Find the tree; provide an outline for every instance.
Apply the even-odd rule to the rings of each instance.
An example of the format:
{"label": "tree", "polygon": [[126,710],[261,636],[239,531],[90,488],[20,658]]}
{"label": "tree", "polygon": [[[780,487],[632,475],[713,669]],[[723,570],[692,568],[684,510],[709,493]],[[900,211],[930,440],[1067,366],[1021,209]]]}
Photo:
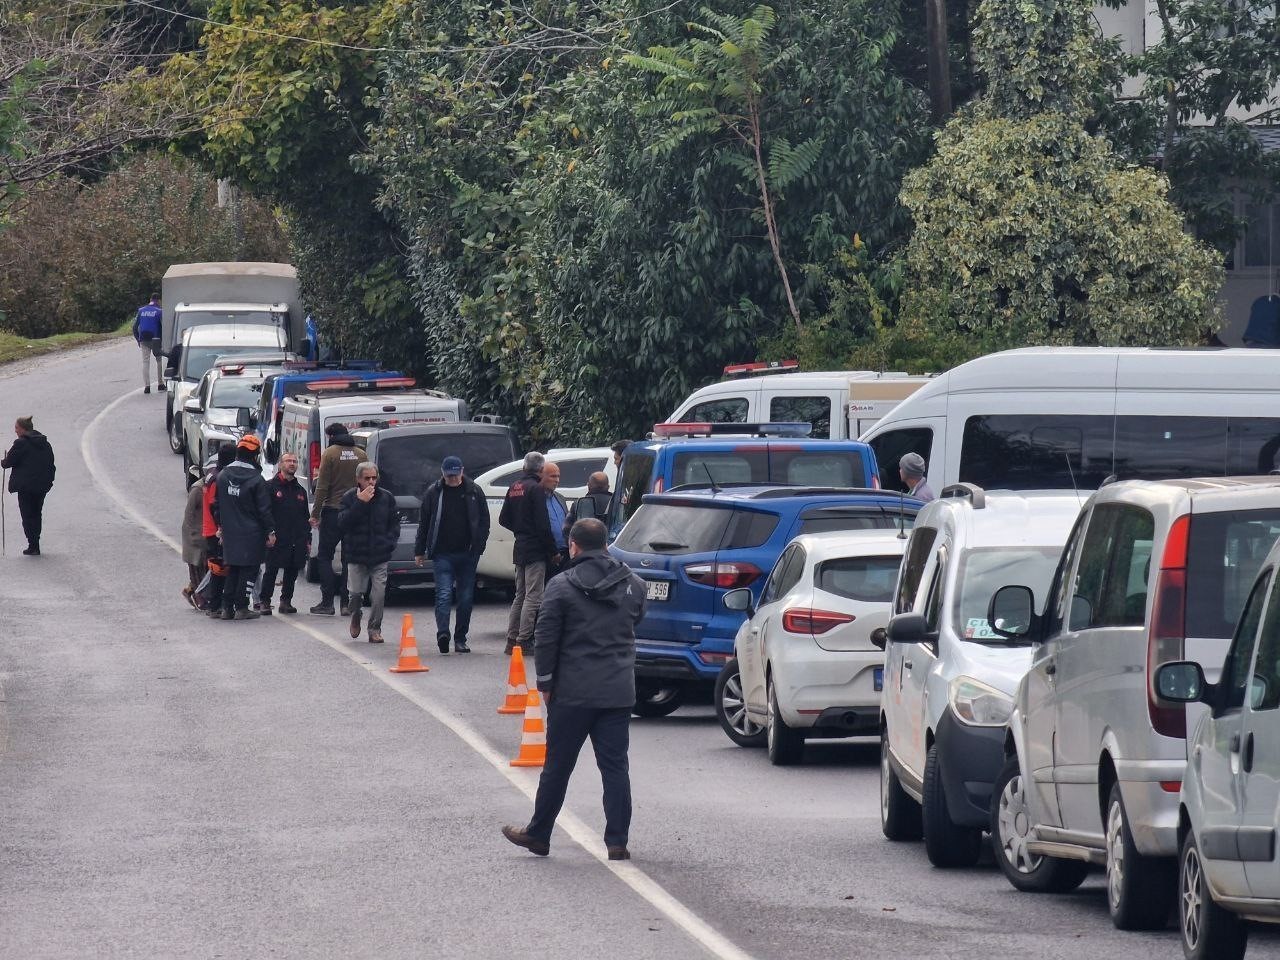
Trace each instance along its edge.
{"label": "tree", "polygon": [[905,257],[913,286],[904,303],[904,324],[924,324],[942,337],[962,337],[974,353],[1026,344],[1151,344],[1192,342],[1211,324],[1222,271],[1217,257],[1186,234],[1163,177],[1122,163],[1105,141],[1088,133],[1085,127],[1097,63],[1089,30],[1088,0],[984,0],[979,11],[976,57],[987,84],[984,95],[943,129],[934,159],[908,176],[901,196],[917,224]]}

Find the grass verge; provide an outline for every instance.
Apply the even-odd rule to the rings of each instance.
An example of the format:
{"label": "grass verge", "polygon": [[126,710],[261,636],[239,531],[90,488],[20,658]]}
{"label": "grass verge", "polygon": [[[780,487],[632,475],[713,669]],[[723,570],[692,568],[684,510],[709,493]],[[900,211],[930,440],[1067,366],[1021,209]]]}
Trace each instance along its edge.
{"label": "grass verge", "polygon": [[0,364],[7,363],[24,358],[66,349],[73,347],[126,335],[130,332],[132,321],[127,321],[114,331],[106,333],[73,332],[40,339],[27,339],[0,329]]}

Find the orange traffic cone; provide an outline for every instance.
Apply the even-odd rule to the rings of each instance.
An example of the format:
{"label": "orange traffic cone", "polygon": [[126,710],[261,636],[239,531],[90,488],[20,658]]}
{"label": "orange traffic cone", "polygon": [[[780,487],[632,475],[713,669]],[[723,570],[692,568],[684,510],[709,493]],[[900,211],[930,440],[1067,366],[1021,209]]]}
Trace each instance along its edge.
{"label": "orange traffic cone", "polygon": [[525,712],[528,695],[527,679],[523,659],[522,648],[518,644],[513,650],[510,663],[506,695],[503,704],[496,710],[500,714],[518,715]]}
{"label": "orange traffic cone", "polygon": [[528,692],[524,719],[521,746],[517,757],[509,762],[512,767],[544,767],[546,752],[545,720],[543,706],[539,692],[535,689]]}
{"label": "orange traffic cone", "polygon": [[403,618],[398,664],[388,669],[392,672],[402,673],[419,672],[428,672],[429,668],[421,662],[419,655],[411,614],[406,613]]}

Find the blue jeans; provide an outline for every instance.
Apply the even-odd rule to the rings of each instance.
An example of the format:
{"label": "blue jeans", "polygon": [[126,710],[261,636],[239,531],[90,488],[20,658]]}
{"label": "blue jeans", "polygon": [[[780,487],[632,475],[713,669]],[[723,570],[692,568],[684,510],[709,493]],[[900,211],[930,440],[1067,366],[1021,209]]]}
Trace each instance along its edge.
{"label": "blue jeans", "polygon": [[456,626],[453,635],[454,641],[467,639],[473,606],[478,557],[471,554],[438,554],[432,558],[435,586],[435,612],[437,635],[449,634],[450,609],[456,592],[457,600]]}

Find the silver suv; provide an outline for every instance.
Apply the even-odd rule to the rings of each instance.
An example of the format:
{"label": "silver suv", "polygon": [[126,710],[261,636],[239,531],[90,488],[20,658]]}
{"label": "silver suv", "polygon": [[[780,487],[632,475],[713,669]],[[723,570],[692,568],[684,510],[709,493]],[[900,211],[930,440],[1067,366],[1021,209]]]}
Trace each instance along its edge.
{"label": "silver suv", "polygon": [[1058,564],[1043,616],[1036,616],[1032,589],[1026,586],[1003,587],[993,595],[987,616],[1005,636],[1030,639],[1037,644],[1032,665],[1020,684],[1009,724],[1008,763],[998,782],[992,829],[999,864],[1016,888],[1059,891],[1079,883],[1087,863],[1106,866],[1109,914],[1120,929],[1164,928],[1173,907],[1178,840],[1178,800],[1186,759],[1187,710],[1156,694],[1155,669],[1165,661],[1192,660],[1217,673],[1253,579],[1280,530],[1280,484],[1273,477],[1157,481],[1129,481],[1105,486],[1086,503]]}

